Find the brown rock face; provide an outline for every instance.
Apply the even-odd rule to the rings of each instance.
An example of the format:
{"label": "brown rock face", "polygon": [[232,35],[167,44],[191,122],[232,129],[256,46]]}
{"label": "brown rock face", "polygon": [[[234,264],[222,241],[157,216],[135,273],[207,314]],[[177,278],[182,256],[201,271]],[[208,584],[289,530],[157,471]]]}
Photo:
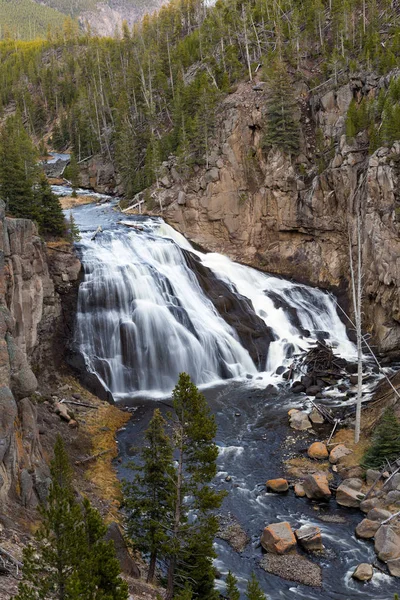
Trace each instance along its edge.
{"label": "brown rock face", "polygon": [[[218,117],[216,138],[211,142],[207,168],[201,167],[190,177],[184,180],[172,176],[173,165],[166,163],[164,167],[169,186],[158,192],[167,221],[190,239],[206,249],[224,253],[234,259],[269,272],[325,287],[346,291],[349,286],[348,235],[349,225],[355,244],[359,207],[361,214],[362,259],[364,264],[365,306],[366,322],[380,350],[395,353],[400,351],[400,303],[398,291],[400,280],[398,261],[400,253],[399,222],[395,212],[399,205],[397,159],[400,154],[400,143],[389,149],[382,148],[368,158],[362,134],[350,145],[344,136],[345,116],[353,94],[358,93],[357,85],[353,82],[322,96],[311,96],[303,101],[315,127],[322,131],[328,148],[331,141],[336,144],[336,154],[320,175],[314,167],[316,158],[309,149],[304,148],[296,163],[278,152],[272,151],[265,157],[260,146],[263,130],[266,91],[253,91],[251,83],[243,83],[223,101]],[[180,192],[185,194],[184,204]]]}
{"label": "brown rock face", "polygon": [[272,479],[267,481],[266,484],[267,490],[277,493],[283,493],[287,491],[289,487],[286,479],[281,478],[279,479]]}
{"label": "brown rock face", "polygon": [[346,481],[352,481],[350,480],[346,480],[337,488],[336,499],[337,503],[343,506],[359,508],[360,504],[364,497],[364,493],[361,493],[359,489],[355,489],[349,485],[346,485]]}
{"label": "brown rock face", "polygon": [[317,474],[313,475],[308,475],[303,482],[303,487],[306,494],[307,498],[312,499],[329,501],[331,496],[331,492],[328,485],[328,481],[326,475],[322,474]]}
{"label": "brown rock face", "polygon": [[[4,203],[0,200],[0,504],[17,499],[27,508],[36,506],[39,500],[44,500],[48,483],[48,467],[43,455],[38,431],[36,409],[28,397],[36,391],[38,383],[30,365],[30,359],[35,355],[35,362],[42,367],[41,354],[47,357],[47,368],[54,363],[48,359],[52,356],[53,340],[57,332],[61,314],[61,303],[49,271],[45,247],[37,233],[36,227],[30,220],[5,218]],[[41,346],[39,354],[37,352],[40,340],[47,340]],[[79,261],[75,258],[77,264],[75,280],[80,268]]]}
{"label": "brown rock face", "polygon": [[309,457],[315,459],[327,459],[329,455],[327,448],[325,444],[321,442],[315,442],[309,447],[307,452]]}
{"label": "brown rock face", "polygon": [[289,551],[296,546],[296,539],[289,523],[287,522],[282,522],[269,525],[265,528],[261,537],[261,545],[266,551],[275,554],[283,554]]}

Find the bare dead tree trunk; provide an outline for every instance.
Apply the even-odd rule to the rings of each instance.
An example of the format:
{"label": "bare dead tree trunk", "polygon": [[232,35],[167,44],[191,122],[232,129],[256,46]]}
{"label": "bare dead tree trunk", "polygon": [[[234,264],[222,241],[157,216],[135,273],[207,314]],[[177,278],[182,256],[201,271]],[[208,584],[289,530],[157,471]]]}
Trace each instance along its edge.
{"label": "bare dead tree trunk", "polygon": [[361,234],[360,230],[361,226],[360,217],[358,214],[357,221],[357,279],[356,277],[353,262],[353,257],[351,241],[351,234],[349,230],[350,275],[351,275],[353,306],[355,317],[357,348],[357,357],[358,367],[357,372],[358,376],[357,385],[356,416],[355,427],[355,443],[358,443],[360,438],[361,420],[362,390],[363,369],[362,360],[362,276],[361,271],[362,267],[361,262]]}

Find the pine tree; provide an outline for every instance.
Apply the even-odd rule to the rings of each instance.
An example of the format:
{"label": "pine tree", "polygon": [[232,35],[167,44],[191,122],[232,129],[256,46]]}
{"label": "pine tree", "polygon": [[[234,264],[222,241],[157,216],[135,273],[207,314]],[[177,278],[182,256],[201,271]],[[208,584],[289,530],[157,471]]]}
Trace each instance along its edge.
{"label": "pine tree", "polygon": [[366,468],[381,468],[386,459],[392,461],[400,457],[400,424],[396,416],[393,408],[389,407],[384,412],[379,424],[374,433],[371,446],[367,450],[363,458],[362,465]]}
{"label": "pine tree", "polygon": [[28,545],[23,552],[23,578],[20,584],[16,600],[124,600],[128,598],[127,584],[119,577],[120,568],[112,542],[107,542],[103,539],[106,529],[98,512],[92,508],[87,498],[83,502],[83,506],[76,500],[72,482],[72,471],[62,439],[59,435],[54,450],[54,458],[51,464],[51,484],[46,505],[40,508],[42,522],[35,536],[35,545]]}
{"label": "pine tree", "polygon": [[78,226],[76,224],[72,211],[70,211],[69,220],[69,227],[68,236],[71,242],[76,242],[80,241],[81,238]]}
{"label": "pine tree", "polygon": [[68,178],[71,183],[72,187],[72,197],[76,197],[76,191],[80,184],[80,173],[79,166],[77,162],[75,154],[72,152],[70,156],[70,161],[65,173],[66,177]]}
{"label": "pine tree", "polygon": [[142,449],[141,454],[142,466],[134,467],[137,472],[133,483],[125,483],[125,501],[128,511],[128,532],[136,547],[150,557],[149,569],[147,578],[148,582],[153,582],[158,555],[163,557],[167,554],[168,532],[168,527],[172,517],[172,501],[175,478],[175,470],[173,466],[173,455],[171,442],[165,431],[166,423],[160,411],[156,409],[145,433],[146,446]]}
{"label": "pine tree", "polygon": [[266,111],[266,120],[265,125],[266,129],[262,145],[266,148],[278,148],[290,154],[299,152],[300,136],[299,124],[296,115],[296,104],[292,90],[292,84],[286,69],[285,63],[281,60],[276,60],[268,75],[268,93]]}
{"label": "pine tree", "polygon": [[35,189],[35,195],[40,209],[39,224],[40,232],[45,235],[62,236],[65,231],[65,220],[62,208],[58,198],[52,191],[47,179],[44,173],[40,173],[38,183]]}
{"label": "pine tree", "polygon": [[120,565],[115,554],[114,542],[104,540],[107,529],[98,511],[91,506],[89,501],[86,497],[83,502],[82,512],[83,524],[83,534],[79,554],[79,561],[68,588],[70,599],[95,600],[126,600],[128,595],[128,585],[120,576]]}
{"label": "pine tree", "polygon": [[[173,401],[174,415],[172,421],[175,455],[177,463],[176,486],[174,501],[174,518],[171,527],[167,589],[167,600],[172,599],[175,583],[184,584],[189,581],[195,597],[201,600],[211,600],[218,597],[214,589],[214,579],[215,575],[212,560],[215,556],[212,544],[218,528],[218,523],[213,511],[220,507],[224,494],[213,489],[210,484],[216,473],[217,447],[214,442],[216,431],[216,424],[205,399],[186,373],[181,373],[178,382],[173,392]],[[188,516],[190,510],[196,511],[196,519],[189,523]]]}
{"label": "pine tree", "polygon": [[193,592],[190,586],[187,584],[182,591],[181,591],[174,595],[174,600],[192,600],[193,598]]}
{"label": "pine tree", "polygon": [[81,510],[74,497],[74,492],[72,484],[72,472],[62,438],[58,436],[54,450],[54,458],[51,464],[51,484],[47,504],[40,509],[42,523],[35,537],[37,547],[29,546],[23,550],[23,577],[16,600],[32,600],[36,599],[45,600],[52,598],[59,600],[66,600],[74,566],[78,563],[79,550],[82,542]]}
{"label": "pine tree", "polygon": [[38,220],[40,215],[40,208],[34,195],[33,188],[37,174],[37,158],[35,149],[29,137],[24,128],[21,117],[17,114],[8,118],[2,128],[0,135],[0,195],[5,202],[7,211],[14,217]]}
{"label": "pine tree", "polygon": [[263,592],[258,582],[254,573],[253,572],[248,582],[246,590],[246,596],[247,600],[267,600],[266,596]]}
{"label": "pine tree", "polygon": [[240,593],[237,586],[237,579],[229,570],[226,580],[226,596],[227,600],[240,600]]}

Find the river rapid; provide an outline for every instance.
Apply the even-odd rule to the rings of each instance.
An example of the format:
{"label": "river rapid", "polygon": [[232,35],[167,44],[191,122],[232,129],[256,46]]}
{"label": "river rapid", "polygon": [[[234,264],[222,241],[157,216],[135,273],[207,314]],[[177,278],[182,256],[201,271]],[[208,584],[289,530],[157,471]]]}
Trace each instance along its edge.
{"label": "river rapid", "polygon": [[[242,592],[251,571],[255,572],[269,600],[300,598],[311,600],[347,600],[359,598],[371,600],[391,600],[398,587],[396,580],[376,570],[371,582],[362,584],[353,580],[351,574],[358,563],[376,561],[372,543],[354,538],[354,528],[362,518],[360,511],[340,508],[333,498],[327,507],[295,497],[293,491],[284,496],[265,493],[265,481],[283,475],[282,456],[290,457],[313,441],[312,437],[288,430],[287,412],[290,408],[309,405],[307,398],[294,395],[276,371],[279,366],[291,363],[293,354],[306,350],[321,334],[330,341],[345,358],[354,358],[354,347],[337,312],[334,298],[317,289],[295,284],[234,263],[222,255],[197,253],[185,239],[158,219],[121,215],[111,202],[81,206],[72,211],[82,236],[78,246],[84,268],[84,277],[80,287],[75,343],[84,360],[85,367],[115,399],[133,410],[131,419],[118,438],[121,461],[117,466],[121,478],[131,476],[126,464],[140,443],[154,407],[168,410],[170,392],[180,371],[188,371],[206,397],[217,421],[218,469],[215,486],[229,491],[220,513],[232,515],[246,531],[250,540],[243,553],[237,553],[224,541],[217,539],[215,545],[218,556],[215,563],[221,576],[216,583],[223,593],[224,577],[229,569],[237,575]],[[258,566],[263,553],[258,540],[266,524],[288,520],[294,529],[306,523],[318,525],[322,531],[325,556],[310,558],[322,566],[323,588],[313,588],[288,581],[267,573]],[[266,355],[257,348],[258,365],[252,348],[245,348],[235,329],[220,316],[185,260],[185,251],[190,252],[242,302],[251,302],[255,322],[269,332],[269,342]],[[325,514],[342,516],[343,523],[329,523],[319,519]],[[350,403],[332,391],[332,404]],[[103,231],[92,239],[99,225]]]}

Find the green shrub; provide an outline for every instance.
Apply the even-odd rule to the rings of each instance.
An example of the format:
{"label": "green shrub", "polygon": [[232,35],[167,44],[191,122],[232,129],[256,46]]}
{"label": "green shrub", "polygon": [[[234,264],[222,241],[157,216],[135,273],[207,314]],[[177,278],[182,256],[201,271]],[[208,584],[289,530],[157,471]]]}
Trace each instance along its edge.
{"label": "green shrub", "polygon": [[386,409],[373,436],[372,443],[365,453],[362,462],[362,466],[366,468],[379,468],[383,466],[386,459],[390,462],[400,457],[400,424],[392,407]]}

